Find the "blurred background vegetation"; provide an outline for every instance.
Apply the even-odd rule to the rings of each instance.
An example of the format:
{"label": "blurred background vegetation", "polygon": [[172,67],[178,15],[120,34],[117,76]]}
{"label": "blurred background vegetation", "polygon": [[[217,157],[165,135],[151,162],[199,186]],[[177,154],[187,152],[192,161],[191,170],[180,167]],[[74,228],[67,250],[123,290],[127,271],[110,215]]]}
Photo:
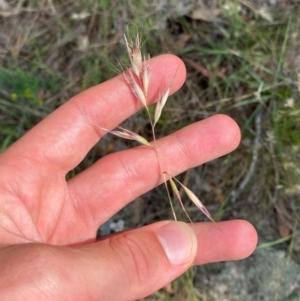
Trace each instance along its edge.
{"label": "blurred background vegetation", "polygon": [[[249,260],[233,264],[219,263],[193,269],[160,291],[144,300],[255,300],[300,300],[300,163],[300,0],[211,0],[143,0],[0,0],[0,146],[1,152],[42,119],[78,92],[100,83],[116,75],[117,61],[128,62],[123,36],[127,24],[135,24],[141,29],[144,52],[154,56],[164,53],[172,53],[178,56],[185,62],[188,72],[186,83],[176,95],[172,96],[157,127],[158,136],[164,136],[188,124],[218,113],[228,114],[239,124],[243,137],[239,148],[231,154],[184,173],[180,177],[202,200],[216,220],[243,218],[253,223],[259,234],[259,244],[256,252]],[[137,199],[100,228],[99,233],[105,234],[119,227],[137,227],[172,216],[164,190],[159,188]],[[127,142],[108,135],[92,149],[85,159],[68,177],[72,177],[106,154],[131,146]],[[151,134],[146,114],[141,112],[126,122],[126,127],[146,136]],[[199,221],[205,218],[187,201],[186,208],[193,221]],[[178,205],[174,205],[179,219],[187,220]]]}

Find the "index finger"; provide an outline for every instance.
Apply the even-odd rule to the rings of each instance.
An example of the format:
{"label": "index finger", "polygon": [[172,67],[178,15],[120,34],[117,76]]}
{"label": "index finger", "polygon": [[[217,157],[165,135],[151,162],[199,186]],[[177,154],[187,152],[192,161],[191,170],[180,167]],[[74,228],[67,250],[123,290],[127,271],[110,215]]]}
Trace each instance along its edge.
{"label": "index finger", "polygon": [[[142,107],[128,86],[124,77],[120,75],[112,79],[78,94],[47,117],[27,133],[7,150],[2,156],[6,163],[10,160],[14,162],[16,157],[24,157],[38,164],[42,164],[48,166],[52,169],[66,173],[80,163],[92,146],[96,144],[100,137],[100,133],[93,125],[104,128],[111,129],[118,125]],[[161,82],[169,83],[174,79],[171,91],[173,93],[180,88],[185,79],[185,68],[183,63],[180,59],[173,55],[163,55],[149,60],[149,65],[151,69],[151,80],[148,96],[149,103],[154,102],[160,92]]]}

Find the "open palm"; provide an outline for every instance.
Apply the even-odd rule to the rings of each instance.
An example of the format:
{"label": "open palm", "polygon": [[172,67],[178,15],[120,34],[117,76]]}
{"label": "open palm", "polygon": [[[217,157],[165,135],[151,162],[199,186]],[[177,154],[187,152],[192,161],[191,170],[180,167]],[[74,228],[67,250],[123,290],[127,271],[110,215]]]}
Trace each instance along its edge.
{"label": "open palm", "polygon": [[[128,203],[140,195],[160,184],[162,180],[155,152],[151,148],[139,147],[109,155],[101,159],[92,166],[67,182],[66,174],[80,163],[92,147],[99,141],[101,132],[96,126],[112,129],[138,110],[140,106],[121,75],[111,80],[77,95],[46,118],[3,153],[0,156],[0,242],[3,246],[0,250],[0,268],[5,271],[0,277],[0,294],[14,299],[20,293],[29,300],[128,300],[142,297],[156,290],[178,276],[193,264],[243,258],[251,253],[256,243],[256,234],[251,225],[243,221],[233,221],[220,224],[203,223],[193,225],[193,230],[184,224],[166,221],[123,233],[95,242],[95,235],[98,227]],[[164,169],[173,175],[223,155],[235,149],[239,143],[240,133],[235,123],[228,117],[219,115],[191,125],[169,136],[157,141]],[[149,97],[154,101],[157,97],[161,80],[170,81],[180,65],[172,88],[173,92],[181,86],[185,78],[185,70],[181,60],[171,55],[164,55],[151,60],[152,86]],[[161,227],[174,228],[179,227],[177,234],[179,242],[181,231],[190,233],[192,246],[185,260],[172,265],[155,234]],[[117,286],[121,289],[122,295],[113,288]],[[197,249],[197,240],[202,247]]]}

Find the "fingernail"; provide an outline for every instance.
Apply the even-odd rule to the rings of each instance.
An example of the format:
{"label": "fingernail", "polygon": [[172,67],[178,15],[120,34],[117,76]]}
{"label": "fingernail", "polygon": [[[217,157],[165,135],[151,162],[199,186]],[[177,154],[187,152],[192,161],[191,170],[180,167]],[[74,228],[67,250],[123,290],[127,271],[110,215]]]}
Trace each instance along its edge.
{"label": "fingernail", "polygon": [[187,224],[180,222],[171,222],[167,224],[156,230],[156,234],[169,260],[172,265],[179,265],[187,262],[192,260],[192,256],[196,253],[197,242],[196,237],[193,231]]}

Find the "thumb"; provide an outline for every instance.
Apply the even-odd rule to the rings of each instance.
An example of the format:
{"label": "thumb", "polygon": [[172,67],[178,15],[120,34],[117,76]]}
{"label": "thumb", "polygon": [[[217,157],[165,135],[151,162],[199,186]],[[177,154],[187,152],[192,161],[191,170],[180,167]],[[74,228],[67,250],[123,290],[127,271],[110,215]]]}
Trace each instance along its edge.
{"label": "thumb", "polygon": [[162,287],[177,277],[190,267],[195,259],[197,248],[196,237],[191,227],[181,222],[171,222],[165,221],[134,230],[117,234],[99,242],[82,246],[72,247],[55,246],[37,243],[6,246],[0,247],[0,290],[1,300],[19,300],[21,295],[23,300],[54,300],[58,301],[73,300],[121,301],[136,300],[148,295]]}
{"label": "thumb", "polygon": [[160,222],[139,229],[121,233],[96,243],[78,248],[80,260],[77,261],[77,266],[80,270],[81,276],[84,272],[87,284],[94,298],[89,300],[112,300],[124,301],[142,298],[161,288],[176,278],[189,268],[193,263],[197,249],[197,239],[191,227],[184,223],[180,222]]}

